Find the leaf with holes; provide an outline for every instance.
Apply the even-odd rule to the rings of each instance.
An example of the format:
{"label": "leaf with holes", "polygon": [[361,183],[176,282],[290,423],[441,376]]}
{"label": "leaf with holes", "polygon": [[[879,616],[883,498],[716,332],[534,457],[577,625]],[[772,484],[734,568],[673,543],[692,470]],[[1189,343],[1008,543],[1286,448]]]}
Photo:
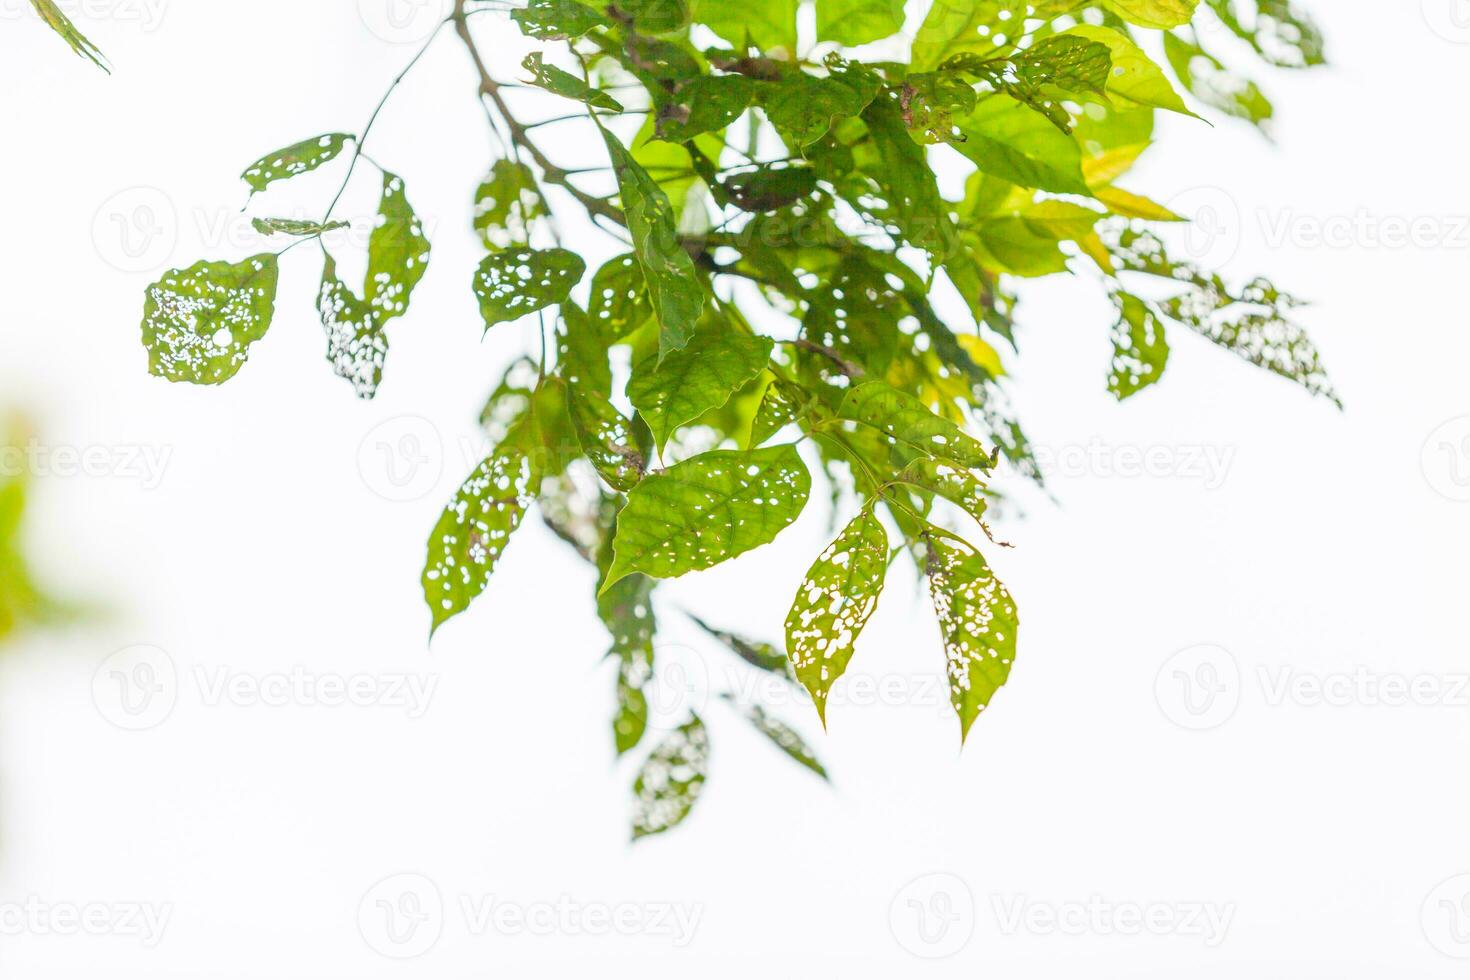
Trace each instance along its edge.
{"label": "leaf with holes", "polygon": [[265,253],[234,264],[222,262],[200,262],[185,270],[171,270],[147,289],[142,331],[144,347],[148,350],[150,372],[169,381],[208,385],[220,384],[232,378],[248,359],[250,345],[264,337],[272,322],[279,270],[276,255]]}
{"label": "leaf with holes", "polygon": [[659,111],[656,122],[657,138],[672,142],[686,142],[700,135],[724,130],[748,109],[755,97],[757,83],[742,75],[707,76],[701,75],[681,87]]}
{"label": "leaf with holes", "polygon": [[630,491],[642,480],[645,460],[634,444],[632,423],[625,417],[601,394],[589,386],[568,384],[568,407],[582,451],[609,486],[620,492]]}
{"label": "leaf with holes", "polygon": [[325,260],[322,282],[318,294],[318,311],[328,339],[327,359],[331,362],[337,375],[349,381],[360,398],[369,399],[374,397],[380,384],[388,350],[386,333],[371,307],[337,277],[335,260],[329,254]]}
{"label": "leaf with holes", "polygon": [[1070,29],[1063,36],[1075,36],[1106,45],[1111,53],[1112,67],[1106,90],[1111,97],[1126,103],[1165,109],[1194,117],[1159,67],[1129,37],[1109,28],[1084,24]]}
{"label": "leaf with holes", "polygon": [[545,215],[545,206],[534,175],[526,165],[503,159],[494,164],[491,173],[476,191],[473,226],[489,249],[501,249],[516,245],[523,246],[528,244],[532,223]]}
{"label": "leaf with holes", "polygon": [[254,218],[251,223],[254,230],[265,236],[280,234],[295,237],[313,237],[348,226],[346,222],[336,221],[324,223],[308,220],[277,218]]}
{"label": "leaf with holes", "polygon": [[799,589],[786,621],[787,646],[796,677],[810,693],[822,723],[826,725],[826,707],[831,688],[844,673],[852,657],[856,641],[875,610],[884,585],[889,555],[887,532],[871,510],[864,510],[815,561]]}
{"label": "leaf with holes", "polygon": [[674,578],[692,571],[705,570],[773,541],[803,511],[810,492],[810,475],[794,445],[751,451],[711,451],[647,477],[629,493],[627,504],[619,515],[614,543],[615,558],[603,589],[632,573],[642,573],[657,578]]}
{"label": "leaf with holes", "polygon": [[445,510],[429,537],[428,558],[422,578],[424,594],[432,615],[432,632],[466,609],[484,591],[500,557],[536,495],[541,475],[519,431],[498,446],[464,483]]}
{"label": "leaf with holes", "polygon": [[381,324],[404,314],[407,310],[413,291],[424,275],[430,260],[431,247],[422,225],[407,198],[404,182],[394,174],[384,172],[378,222],[369,238],[365,297]]}
{"label": "leaf with holes", "polygon": [[1119,318],[1113,329],[1113,359],[1108,385],[1110,392],[1120,401],[1159,381],[1165,369],[1169,354],[1164,325],[1145,301],[1129,293],[1120,292],[1114,297],[1119,309]]}
{"label": "leaf with holes", "polygon": [[858,116],[867,105],[853,87],[833,78],[822,78],[798,72],[787,76],[777,83],[767,97],[765,107],[769,119],[796,152],[821,139],[839,119]]}
{"label": "leaf with holes", "polygon": [[[613,721],[614,741],[620,757],[638,745],[646,732],[649,712],[645,689],[652,678],[655,662],[654,639],[657,627],[652,604],[654,582],[643,576],[631,576],[597,597],[597,612],[613,640],[608,656],[619,663],[616,689],[617,707]],[[600,567],[610,560],[610,551],[605,546],[598,558]]]}
{"label": "leaf with holes", "polygon": [[590,7],[579,0],[531,0],[526,8],[511,11],[511,17],[525,35],[542,40],[565,40],[581,37],[595,28],[608,26],[608,21]]}
{"label": "leaf with holes", "polygon": [[984,518],[989,502],[986,487],[970,470],[948,461],[924,457],[913,460],[901,472],[896,479],[898,483],[912,486],[936,495],[958,506],[984,527]]}
{"label": "leaf with holes", "polygon": [[883,382],[869,381],[854,388],[844,397],[838,417],[866,425],[905,445],[934,457],[952,460],[969,468],[990,471],[996,460],[974,439],[965,433],[954,423],[935,414],[920,400]]}
{"label": "leaf with holes", "polygon": [[564,302],[585,273],[585,263],[579,255],[564,249],[539,250],[521,249],[491,254],[482,261],[476,274],[474,287],[486,329]]}
{"label": "leaf with holes", "polygon": [[1200,0],[1101,0],[1101,5],[1129,23],[1147,28],[1166,29],[1189,24]]}
{"label": "leaf with holes", "polygon": [[642,326],[653,314],[650,293],[637,257],[630,252],[608,261],[593,275],[588,312],[602,334],[611,341],[621,339]]}
{"label": "leaf with holes", "polygon": [[713,318],[701,327],[687,346],[660,361],[657,354],[650,354],[636,365],[627,387],[629,399],[648,424],[661,450],[678,428],[725,404],[731,396],[759,374],[769,362],[774,345],[770,339],[738,333],[722,319]]}
{"label": "leaf with holes", "polygon": [[348,134],[332,133],[305,140],[265,156],[250,166],[241,176],[255,192],[263,191],[273,182],[294,177],[313,170],[336,158],[354,137]]}
{"label": "leaf with holes", "polygon": [[996,691],[1007,682],[1015,658],[1018,617],[1014,601],[977,550],[958,539],[944,537],[934,528],[925,531],[924,568],[929,578],[932,599],[939,618],[946,652],[952,704],[960,719],[963,743],[975,720],[990,703]]}
{"label": "leaf with holes", "polygon": [[610,95],[589,86],[585,81],[558,67],[545,64],[541,52],[536,52],[526,57],[521,65],[533,75],[532,85],[569,99],[587,104],[595,108],[618,112],[623,111],[623,106]]}
{"label": "leaf with holes", "polygon": [[796,423],[808,413],[811,407],[809,398],[804,390],[777,377],[766,389],[758,406],[752,425],[748,448],[756,448],[768,441],[789,425]]}
{"label": "leaf with holes", "polygon": [[704,292],[690,255],[679,242],[673,210],[665,193],[614,135],[603,128],[602,133],[617,177],[623,207],[639,264],[642,268],[652,307],[660,325],[659,351],[661,358],[686,346],[693,334],[704,305]]}
{"label": "leaf with holes", "polygon": [[741,712],[756,729],[789,757],[825,780],[829,780],[828,773],[806,741],[794,728],[771,715],[760,705],[750,705]]}
{"label": "leaf with holes", "polygon": [[692,715],[689,721],[665,737],[642,766],[634,784],[633,841],[672,830],[686,819],[700,796],[706,779],[709,757],[709,739],[705,725],[698,715]]}

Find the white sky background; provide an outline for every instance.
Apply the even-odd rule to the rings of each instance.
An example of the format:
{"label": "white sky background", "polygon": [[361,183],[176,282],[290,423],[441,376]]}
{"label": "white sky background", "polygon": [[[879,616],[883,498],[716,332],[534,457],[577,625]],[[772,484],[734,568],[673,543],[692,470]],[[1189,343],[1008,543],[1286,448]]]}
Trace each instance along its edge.
{"label": "white sky background", "polygon": [[[593,612],[591,574],[534,521],[522,531],[486,595],[428,648],[419,580],[427,531],[475,458],[475,416],[499,369],[532,335],[509,325],[484,340],[467,284],[480,248],[467,230],[470,194],[492,159],[465,54],[447,35],[388,106],[368,152],[404,177],[436,249],[409,316],[394,323],[386,384],[376,402],[361,405],[326,363],[312,299],[321,270],[310,246],[285,257],[276,324],[234,382],[212,390],[151,379],[138,335],[143,289],[165,266],[249,254],[218,229],[243,227],[241,169],[266,151],[320,131],[355,130],[414,48],[385,42],[348,3],[170,1],[146,27],[131,0],[95,5],[77,21],[114,61],[111,79],[74,58],[16,0],[2,0],[0,401],[29,411],[49,444],[115,453],[112,474],[40,479],[30,529],[48,580],[114,610],[86,627],[27,638],[0,661],[0,910],[141,904],[171,912],[160,943],[126,932],[69,938],[0,922],[0,973],[9,978],[426,978],[542,975],[575,964],[607,977],[806,975],[977,977],[1462,977],[1470,947],[1470,878],[1470,791],[1465,599],[1470,527],[1470,358],[1463,289],[1470,250],[1470,143],[1458,96],[1470,87],[1470,5],[1318,1],[1334,67],[1304,75],[1260,73],[1279,109],[1275,146],[1238,124],[1169,121],[1129,189],[1218,210],[1228,234],[1213,250],[1235,282],[1262,271],[1315,304],[1303,312],[1348,407],[1339,413],[1180,330],[1164,382],[1120,407],[1106,395],[1108,309],[1096,284],[1052,278],[1027,291],[1014,392],[1035,441],[1065,464],[1004,534],[1019,546],[993,560],[1020,603],[1024,626],[1016,671],[962,754],[942,701],[942,653],[924,594],[898,571],[852,666],[855,678],[898,685],[897,696],[835,695],[829,737],[791,705],[836,778],[832,791],[782,758],[719,704],[707,706],[715,754],[704,800],[683,830],[632,850],[625,842],[629,765],[612,766],[606,637]],[[674,603],[746,632],[775,639],[800,576],[827,539],[825,507],[817,506],[774,546],[669,588],[664,644],[706,651],[718,689],[732,663],[680,621]],[[209,683],[293,672],[331,677],[412,678],[435,685],[427,708],[211,703]],[[93,675],[114,652],[141,643],[167,650],[180,678],[173,714],[147,731],[122,731],[94,701]],[[432,880],[446,910],[416,935],[432,949],[405,963],[383,957],[375,900],[402,892],[404,872]],[[630,936],[592,934],[555,918],[549,936],[480,926],[465,906],[613,910],[655,926]],[[1397,706],[1354,691],[1339,705],[1278,692],[1278,683],[1360,673],[1377,681],[1418,678],[1432,705]],[[405,502],[395,502],[377,443],[418,435],[430,458]],[[1164,936],[1086,921],[1053,931],[1046,917],[1088,907],[1164,917]],[[336,174],[284,184],[254,213],[319,210]],[[1225,687],[1208,715],[1189,715],[1175,673],[1214,666]],[[135,263],[112,220],[142,206],[164,232]],[[521,42],[485,16],[480,27],[499,76],[516,76]],[[573,128],[542,131],[558,160],[601,164]],[[156,487],[120,463],[128,446],[168,455]],[[650,917],[663,905],[699,919],[683,948]],[[1130,452],[1153,447],[1167,473],[1120,476]],[[571,240],[595,262],[617,245],[581,229]],[[370,176],[343,213],[370,214],[376,194]],[[1418,219],[1418,246],[1385,240]],[[1324,224],[1347,238],[1324,246],[1311,233]]]}

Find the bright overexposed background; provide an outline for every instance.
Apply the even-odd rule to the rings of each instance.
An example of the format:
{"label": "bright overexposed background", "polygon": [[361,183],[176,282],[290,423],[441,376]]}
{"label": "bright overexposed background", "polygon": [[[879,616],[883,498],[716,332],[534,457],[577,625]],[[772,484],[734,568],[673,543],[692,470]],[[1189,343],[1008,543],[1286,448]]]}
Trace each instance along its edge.
{"label": "bright overexposed background", "polygon": [[[799,703],[783,707],[820,749],[834,788],[791,765],[720,704],[705,704],[715,753],[705,796],[686,827],[633,848],[626,843],[630,761],[615,766],[607,725],[612,687],[589,571],[534,520],[520,533],[485,597],[429,644],[419,579],[428,529],[482,447],[474,419],[499,370],[532,336],[516,326],[482,337],[468,282],[480,249],[467,227],[470,196],[493,157],[465,54],[447,34],[388,106],[369,152],[403,176],[435,243],[433,263],[407,317],[394,323],[387,380],[377,401],[360,404],[328,367],[313,301],[320,263],[312,246],[286,256],[276,322],[234,382],[215,390],[150,378],[138,330],[144,287],[165,268],[251,253],[240,170],[265,151],[322,131],[355,131],[424,34],[383,17],[384,2],[132,0],[65,5],[114,63],[112,78],[76,59],[16,0],[0,0],[0,404],[28,411],[48,445],[92,454],[93,473],[39,473],[29,538],[47,582],[106,609],[81,625],[27,636],[0,657],[0,974],[8,978],[420,978],[546,975],[574,965],[607,977],[768,976],[1460,978],[1470,942],[1470,698],[1466,637],[1470,542],[1470,344],[1464,292],[1470,258],[1470,133],[1460,108],[1470,84],[1470,20],[1453,0],[1317,4],[1333,67],[1304,74],[1260,72],[1279,109],[1274,144],[1239,124],[1170,120],[1129,188],[1206,216],[1216,234],[1194,239],[1236,282],[1262,271],[1314,303],[1303,313],[1348,407],[1339,412],[1180,330],[1164,382],[1120,407],[1106,395],[1108,308],[1096,283],[1053,278],[1028,292],[1013,391],[1034,440],[1056,463],[1049,487],[1000,528],[1017,548],[993,556],[1025,619],[1016,671],[962,752],[943,702],[939,637],[920,584],[896,572],[852,668],[872,688],[837,697],[826,737]],[[708,665],[694,698],[743,677],[676,610],[775,639],[800,576],[828,538],[827,515],[817,506],[774,546],[667,588],[667,654]],[[264,704],[251,685],[294,674],[376,691],[362,703],[331,706],[298,693]],[[253,213],[312,214],[335,187],[338,171],[285,184]],[[523,42],[487,15],[478,26],[495,72],[515,78]],[[574,129],[544,130],[554,155],[573,166],[602,163]],[[25,908],[99,915],[95,936],[17,916]],[[160,696],[129,715],[117,685],[152,672]],[[539,910],[628,916],[626,935]],[[161,937],[128,927],[134,906],[168,916]],[[617,244],[577,228],[576,248],[601,259]],[[343,210],[362,220],[375,207],[370,178]],[[383,916],[417,910],[419,931],[387,934]],[[661,927],[663,908],[698,921],[688,936]],[[423,712],[395,698],[398,683],[424,685]],[[1191,924],[1197,909],[1227,917],[1223,935]],[[1130,913],[1158,917],[1158,934],[1126,926]],[[1152,476],[1127,469],[1149,452]],[[515,929],[517,909],[543,924]]]}

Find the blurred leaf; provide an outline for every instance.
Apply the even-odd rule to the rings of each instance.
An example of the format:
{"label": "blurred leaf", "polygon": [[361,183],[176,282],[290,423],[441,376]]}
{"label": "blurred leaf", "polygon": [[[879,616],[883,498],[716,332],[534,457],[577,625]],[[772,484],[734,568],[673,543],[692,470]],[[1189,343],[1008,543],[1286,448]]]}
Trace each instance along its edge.
{"label": "blurred leaf", "polygon": [[[526,165],[503,159],[494,163],[491,173],[477,189],[473,225],[488,248],[497,249],[528,244],[532,222],[546,214],[534,175]],[[563,0],[577,7],[575,0]]]}
{"label": "blurred leaf", "polygon": [[766,712],[760,705],[752,705],[741,710],[744,715],[756,729],[791,758],[825,780],[829,780],[828,774],[809,745],[795,729]]}
{"label": "blurred leaf", "polygon": [[686,819],[702,792],[707,773],[709,757],[709,741],[704,722],[695,714],[683,726],[666,736],[641,768],[634,785],[633,841],[672,830]]}
{"label": "blurred leaf", "polygon": [[1121,401],[1160,380],[1166,366],[1169,352],[1163,324],[1144,301],[1129,293],[1119,292],[1115,298],[1119,308],[1119,318],[1113,330],[1113,360],[1108,390]]}
{"label": "blurred leaf", "polygon": [[335,260],[329,254],[325,259],[322,282],[318,294],[318,311],[328,339],[327,357],[337,375],[349,381],[360,398],[373,399],[380,384],[389,346],[385,330],[374,310],[337,277]]}
{"label": "blurred leaf", "polygon": [[831,41],[850,46],[857,46],[889,37],[899,32],[903,28],[904,14],[902,0],[816,0],[817,34],[818,41]]}
{"label": "blurred leaf", "polygon": [[595,28],[608,26],[608,21],[589,6],[577,0],[529,0],[527,8],[511,10],[511,17],[525,35],[542,40],[562,40],[580,37]]}
{"label": "blurred leaf", "polygon": [[623,112],[623,105],[608,94],[592,88],[583,80],[558,67],[545,64],[541,52],[536,52],[527,56],[521,65],[534,76],[530,84],[569,99],[585,103],[595,108],[618,112]]}
{"label": "blurred leaf", "polygon": [[1101,0],[1102,6],[1132,24],[1148,28],[1164,29],[1189,24],[1200,0]]}

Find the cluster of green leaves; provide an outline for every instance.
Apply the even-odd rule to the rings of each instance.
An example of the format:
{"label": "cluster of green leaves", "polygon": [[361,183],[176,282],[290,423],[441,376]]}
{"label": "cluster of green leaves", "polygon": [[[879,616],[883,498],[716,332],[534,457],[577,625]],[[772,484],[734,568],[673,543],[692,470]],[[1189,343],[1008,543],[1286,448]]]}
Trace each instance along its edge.
{"label": "cluster of green leaves", "polygon": [[[1038,471],[1006,396],[1005,351],[1015,345],[1022,282],[1061,272],[1096,277],[1118,306],[1109,390],[1124,399],[1161,379],[1173,329],[1189,329],[1318,394],[1333,397],[1314,348],[1289,318],[1294,301],[1262,279],[1234,291],[1219,275],[1171,260],[1146,224],[1181,220],[1163,206],[1118,184],[1152,142],[1156,112],[1195,113],[1146,46],[1162,47],[1178,81],[1205,105],[1264,122],[1260,92],[1229,85],[1190,23],[1210,16],[1275,65],[1320,64],[1321,40],[1305,16],[1283,0],[1098,0],[938,0],[912,23],[897,0],[815,0],[815,35],[804,36],[799,0],[532,0],[510,17],[538,46],[515,79],[495,77],[476,48],[470,17],[499,5],[459,0],[451,20],[480,74],[480,96],[507,149],[477,192],[470,222],[487,249],[478,270],[465,270],[487,331],[534,316],[543,348],[509,367],[483,412],[495,447],[454,496],[431,533],[422,586],[437,631],[480,597],[517,529],[533,511],[597,570],[596,607],[609,632],[616,705],[611,734],[619,756],[651,742],[647,688],[657,676],[658,584],[765,547],[801,516],[816,485],[826,485],[843,520],[795,593],[781,647],[698,623],[741,663],[805,690],[825,725],[830,694],[851,663],[895,563],[907,559],[928,581],[943,640],[951,698],[963,739],[1008,678],[1017,652],[1018,608],[984,556],[991,478],[1003,455],[1024,473]],[[171,380],[214,385],[235,375],[272,320],[278,267],[270,253],[170,272],[149,289],[143,332],[154,372]],[[326,254],[319,308],[335,370],[370,398],[382,379],[386,322],[404,313],[430,254],[399,177],[384,173],[381,212],[361,293],[339,280]],[[704,718],[693,712],[649,749],[634,783],[636,837],[665,831],[686,817],[705,783],[710,742]],[[244,172],[253,191],[329,163],[361,139],[330,133],[270,154]],[[577,207],[623,245],[618,256],[594,269],[561,243],[552,205]],[[571,120],[606,157],[556,164],[535,141],[540,125]],[[826,773],[795,729],[757,704],[734,707],[798,764]],[[504,90],[514,81],[565,100],[570,116],[526,121],[514,115]],[[319,223],[260,218],[261,230],[320,241],[332,208]],[[945,196],[934,169],[941,159],[969,169],[962,196]],[[1132,292],[1131,278],[1154,282],[1148,297]],[[960,314],[940,315],[945,295]]]}

